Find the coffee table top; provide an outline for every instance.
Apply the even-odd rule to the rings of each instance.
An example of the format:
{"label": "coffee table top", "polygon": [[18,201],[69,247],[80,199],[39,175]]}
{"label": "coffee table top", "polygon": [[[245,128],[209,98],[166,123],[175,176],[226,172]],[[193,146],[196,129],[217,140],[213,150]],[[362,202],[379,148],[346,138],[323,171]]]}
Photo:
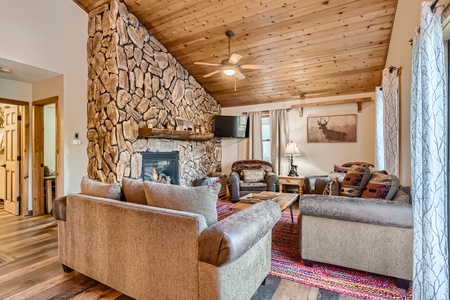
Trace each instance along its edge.
{"label": "coffee table top", "polygon": [[[294,193],[282,193],[266,192],[262,192],[258,194],[261,195],[267,195],[276,196],[276,197],[271,199],[271,201],[273,201],[277,203],[282,211],[283,211],[290,206],[297,200],[298,196],[298,194]],[[240,201],[232,205],[231,208],[234,212],[239,211],[249,207],[251,205],[261,201],[265,201],[267,200],[260,200],[260,201],[248,202]],[[253,194],[249,194],[245,196],[240,198],[240,200],[243,200],[248,199],[253,197]]]}

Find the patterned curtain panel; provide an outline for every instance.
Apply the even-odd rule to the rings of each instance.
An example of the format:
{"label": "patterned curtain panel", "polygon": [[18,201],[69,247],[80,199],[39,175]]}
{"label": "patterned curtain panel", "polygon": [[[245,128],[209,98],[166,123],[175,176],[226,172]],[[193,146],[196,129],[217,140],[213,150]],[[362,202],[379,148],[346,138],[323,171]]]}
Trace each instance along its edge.
{"label": "patterned curtain panel", "polygon": [[279,110],[270,111],[271,145],[271,158],[273,169],[276,174],[281,174],[281,167],[283,159],[287,161],[284,155],[285,148],[289,140],[288,131],[288,113],[286,109]]}
{"label": "patterned curtain panel", "polygon": [[376,114],[376,132],[375,136],[376,140],[375,147],[375,168],[379,170],[385,170],[385,163],[384,128],[384,104],[383,91],[382,87],[376,87],[376,97],[375,102],[376,108],[375,106]]}
{"label": "patterned curtain panel", "polygon": [[249,130],[248,148],[247,159],[255,159],[262,160],[262,112],[250,112],[248,113],[250,125]]}
{"label": "patterned curtain panel", "polygon": [[412,199],[414,214],[414,258],[413,299],[449,299],[448,230],[448,205],[448,154],[447,133],[448,105],[446,93],[446,79],[443,36],[441,27],[440,16],[431,11],[429,2],[423,2],[419,31],[416,36],[413,45],[412,75],[411,90],[411,147]]}
{"label": "patterned curtain panel", "polygon": [[376,90],[376,147],[375,151],[376,157],[376,168],[382,170],[386,170],[391,174],[399,176],[399,129],[398,120],[399,116],[398,109],[399,96],[398,91],[398,68],[387,68],[383,70],[382,86],[380,91],[379,87]]}

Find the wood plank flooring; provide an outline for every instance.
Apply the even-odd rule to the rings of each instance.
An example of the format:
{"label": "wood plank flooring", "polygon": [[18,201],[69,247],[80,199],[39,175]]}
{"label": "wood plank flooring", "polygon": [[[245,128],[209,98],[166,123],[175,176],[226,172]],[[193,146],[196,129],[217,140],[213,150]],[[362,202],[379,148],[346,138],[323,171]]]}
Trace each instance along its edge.
{"label": "wood plank flooring", "polygon": [[[64,273],[57,257],[57,226],[54,218],[50,215],[35,217],[20,217],[14,216],[4,211],[2,203],[0,201],[0,299],[15,299],[19,300],[30,299],[111,299],[126,300],[131,298],[77,272]],[[290,299],[304,300],[308,299],[351,300],[356,298],[346,296],[285,280],[269,275],[265,286],[261,286],[251,300]]]}

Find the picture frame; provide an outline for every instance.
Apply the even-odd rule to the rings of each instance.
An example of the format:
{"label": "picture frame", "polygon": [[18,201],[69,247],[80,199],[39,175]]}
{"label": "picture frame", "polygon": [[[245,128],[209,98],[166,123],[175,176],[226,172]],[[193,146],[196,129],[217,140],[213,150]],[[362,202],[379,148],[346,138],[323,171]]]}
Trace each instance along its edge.
{"label": "picture frame", "polygon": [[191,121],[184,119],[180,118],[176,118],[176,124],[177,130],[188,131],[193,131],[194,128],[193,125],[192,121]]}
{"label": "picture frame", "polygon": [[356,127],[357,123],[356,114],[349,114],[345,115],[338,115],[316,116],[307,117],[307,143],[356,143],[357,139],[357,129]]}

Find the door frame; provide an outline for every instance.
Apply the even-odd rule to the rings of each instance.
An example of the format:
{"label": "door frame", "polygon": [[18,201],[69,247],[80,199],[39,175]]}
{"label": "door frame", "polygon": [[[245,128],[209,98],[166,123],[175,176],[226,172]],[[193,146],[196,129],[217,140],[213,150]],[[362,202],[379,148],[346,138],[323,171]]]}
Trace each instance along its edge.
{"label": "door frame", "polygon": [[30,103],[25,101],[20,100],[16,100],[4,98],[0,98],[0,103],[3,104],[15,105],[21,107],[22,112],[21,113],[22,119],[20,123],[21,131],[22,131],[20,145],[21,143],[21,149],[20,154],[21,158],[20,167],[20,195],[21,199],[20,210],[20,215],[24,216],[29,214],[29,208],[28,204],[29,194],[29,155],[30,151],[29,146],[30,129],[29,116],[29,111]]}
{"label": "door frame", "polygon": [[44,125],[43,106],[51,104],[55,104],[55,169],[56,195],[58,195],[58,182],[59,170],[58,166],[59,156],[59,126],[58,103],[58,95],[40,100],[32,101],[33,113],[33,150],[32,167],[33,181],[32,185],[33,201],[33,215],[41,215],[46,213],[45,210],[44,179],[44,171],[43,164],[44,166],[43,137]]}

